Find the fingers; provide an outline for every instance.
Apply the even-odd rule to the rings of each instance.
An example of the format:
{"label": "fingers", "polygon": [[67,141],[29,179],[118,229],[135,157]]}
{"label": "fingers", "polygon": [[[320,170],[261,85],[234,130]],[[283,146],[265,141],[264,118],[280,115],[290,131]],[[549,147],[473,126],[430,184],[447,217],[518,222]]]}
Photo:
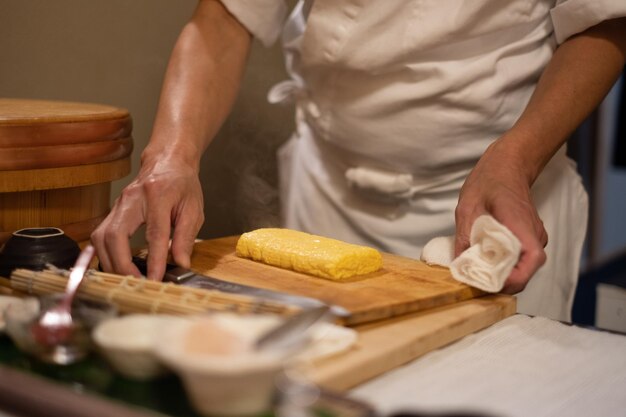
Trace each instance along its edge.
{"label": "fingers", "polygon": [[[105,241],[105,245],[113,271],[119,274],[141,277],[141,274],[137,267],[132,263],[131,250],[129,242],[129,234],[115,234],[108,232],[107,235],[109,235]],[[134,229],[130,234],[134,233]]]}
{"label": "fingers", "polygon": [[191,264],[191,256],[193,249],[195,239],[203,223],[204,219],[203,212],[195,210],[195,212],[183,213],[177,217],[177,221],[174,230],[171,248],[172,255],[175,263],[180,266],[185,268],[189,268]]}
{"label": "fingers", "polygon": [[530,280],[535,273],[546,261],[546,255],[542,247],[529,250],[523,251],[517,264],[505,284],[501,292],[507,294],[515,294],[523,291]]}
{"label": "fingers", "polygon": [[[131,223],[118,226],[111,225],[115,222],[115,214],[112,212],[95,231],[91,234],[91,241],[95,248],[102,268],[105,271],[126,275],[141,276],[140,272],[132,262],[128,236],[133,234],[138,226]],[[111,231],[117,231],[113,234]]]}
{"label": "fingers", "polygon": [[539,233],[540,238],[539,239],[542,246],[544,248],[546,247],[549,241],[549,238],[542,221],[541,223],[541,229]]}
{"label": "fingers", "polygon": [[469,239],[469,235],[471,227],[468,228],[467,224],[464,223],[461,227],[457,226],[455,237],[455,251],[454,256],[457,257],[463,252],[470,246]]}
{"label": "fingers", "polygon": [[456,225],[455,240],[455,257],[457,257],[470,246],[470,239],[471,229],[475,219],[486,212],[485,210],[479,209],[480,205],[473,205],[466,202],[460,202],[455,211],[455,221]]}
{"label": "fingers", "polygon": [[96,251],[96,255],[98,258],[101,269],[106,272],[114,272],[110,259],[109,255],[106,250],[106,246],[104,242],[104,230],[106,226],[107,219],[105,219],[92,233],[90,237],[91,244],[95,247]]}
{"label": "fingers", "polygon": [[146,220],[146,240],[148,244],[148,279],[158,281],[162,280],[165,271],[167,258],[169,249],[170,225],[171,221],[170,218],[171,210],[169,206],[165,206],[161,207],[152,205],[148,212]]}
{"label": "fingers", "polygon": [[[548,235],[544,228],[542,223],[539,231],[535,232],[535,228],[522,225],[520,223],[497,219],[510,230],[520,241],[522,247],[520,257],[516,265],[508,278],[501,292],[508,294],[514,294],[522,291],[535,273],[546,261],[546,254],[543,248],[547,245],[548,239]],[[455,242],[455,256],[459,256],[463,251],[469,247],[469,238],[471,226],[477,216],[471,219],[471,223],[466,218],[461,221],[457,221],[457,232]]]}
{"label": "fingers", "polygon": [[522,247],[520,257],[515,267],[508,278],[502,291],[503,293],[514,294],[522,291],[535,273],[546,261],[546,254],[544,250],[548,240],[548,237],[542,222],[537,218],[533,220],[534,226],[530,225],[518,218],[519,219],[503,219],[502,223],[509,228],[514,235],[519,239]]}

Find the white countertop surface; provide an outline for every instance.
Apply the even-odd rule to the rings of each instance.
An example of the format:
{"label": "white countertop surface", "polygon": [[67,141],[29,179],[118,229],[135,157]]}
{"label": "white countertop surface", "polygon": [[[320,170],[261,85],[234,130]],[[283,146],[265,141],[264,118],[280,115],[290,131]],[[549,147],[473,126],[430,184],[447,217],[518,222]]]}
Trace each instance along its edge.
{"label": "white countertop surface", "polygon": [[402,367],[389,372],[351,391],[350,396],[367,402],[384,415],[403,410],[418,412],[435,412],[470,411],[490,416],[514,417],[575,416],[626,416],[626,336],[572,326],[546,319],[516,315],[446,347],[430,353]]}

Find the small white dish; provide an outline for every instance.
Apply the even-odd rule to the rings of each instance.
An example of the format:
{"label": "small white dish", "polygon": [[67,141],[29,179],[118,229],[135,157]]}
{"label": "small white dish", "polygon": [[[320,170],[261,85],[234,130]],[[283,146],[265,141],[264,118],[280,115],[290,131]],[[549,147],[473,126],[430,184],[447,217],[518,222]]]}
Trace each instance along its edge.
{"label": "small white dish", "polygon": [[59,303],[60,298],[64,296],[63,292],[38,296],[40,298],[27,297],[18,302],[10,304],[4,313],[4,319],[6,323],[6,333],[19,349],[45,362],[62,365],[66,365],[77,362],[87,355],[91,346],[90,331],[99,323],[116,315],[116,309],[111,305],[106,303],[78,300],[74,300],[72,307],[73,322],[67,338],[59,343],[41,343],[33,330],[33,326],[41,318],[41,312]]}
{"label": "small white dish", "polygon": [[128,378],[136,380],[148,380],[164,375],[168,370],[159,362],[154,352],[156,344],[163,343],[167,345],[168,341],[161,336],[162,331],[173,323],[187,320],[179,317],[162,315],[134,314],[108,320],[97,326],[92,335],[94,342],[102,354],[117,372]]}
{"label": "small white dish", "polygon": [[329,323],[319,323],[312,329],[311,336],[311,340],[309,344],[302,352],[297,355],[296,359],[315,362],[322,361],[346,352],[354,346],[358,340],[358,333],[353,329],[344,327]]}
{"label": "small white dish", "polygon": [[[317,361],[337,355],[351,348],[357,342],[358,334],[354,329],[348,328],[325,322],[321,322],[312,326],[309,330],[309,340],[306,346],[292,357],[297,360]],[[222,313],[211,316],[226,328],[235,333],[251,346],[258,338],[282,322],[282,317],[271,315],[256,315],[250,316]]]}
{"label": "small white dish", "polygon": [[12,304],[22,303],[24,299],[14,296],[0,295],[0,333],[3,333],[6,327],[6,323],[4,317],[5,310]]}

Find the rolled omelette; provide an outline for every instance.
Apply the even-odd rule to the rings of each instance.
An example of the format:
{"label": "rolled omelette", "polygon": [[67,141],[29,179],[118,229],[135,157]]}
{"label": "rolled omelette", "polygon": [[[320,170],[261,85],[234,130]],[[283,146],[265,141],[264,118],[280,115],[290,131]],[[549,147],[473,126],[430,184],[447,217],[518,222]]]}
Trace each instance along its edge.
{"label": "rolled omelette", "polygon": [[290,229],[274,228],[262,228],[241,235],[237,243],[236,250],[237,255],[270,265],[333,280],[340,280],[377,271],[382,267],[382,256],[376,249],[352,244],[329,238],[314,235]]}

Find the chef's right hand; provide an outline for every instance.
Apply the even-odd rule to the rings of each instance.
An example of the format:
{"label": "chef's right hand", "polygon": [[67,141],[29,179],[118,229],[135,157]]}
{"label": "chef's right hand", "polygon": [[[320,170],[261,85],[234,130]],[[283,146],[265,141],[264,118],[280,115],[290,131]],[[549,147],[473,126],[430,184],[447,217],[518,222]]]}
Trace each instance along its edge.
{"label": "chef's right hand", "polygon": [[189,267],[191,254],[195,238],[204,220],[203,198],[197,170],[181,161],[160,159],[152,163],[143,162],[140,172],[133,182],[124,189],[114,205],[110,213],[91,235],[91,240],[96,249],[102,267],[105,271],[128,275],[140,276],[140,272],[132,262],[129,239],[141,225],[146,224],[145,235],[149,250],[148,261],[148,279],[161,280],[165,271],[170,236],[172,232],[171,252],[175,263],[183,267]]}
{"label": "chef's right hand", "polygon": [[544,249],[548,242],[548,236],[542,221],[533,202],[531,192],[532,181],[529,174],[524,170],[529,166],[520,162],[521,156],[507,148],[507,137],[502,137],[490,145],[466,179],[460,193],[455,215],[456,223],[455,256],[459,255],[470,246],[471,229],[474,222],[480,215],[490,214],[517,237],[521,244],[520,256],[514,268],[507,279],[502,293],[515,294],[522,291],[536,272],[546,261],[546,254]]}

